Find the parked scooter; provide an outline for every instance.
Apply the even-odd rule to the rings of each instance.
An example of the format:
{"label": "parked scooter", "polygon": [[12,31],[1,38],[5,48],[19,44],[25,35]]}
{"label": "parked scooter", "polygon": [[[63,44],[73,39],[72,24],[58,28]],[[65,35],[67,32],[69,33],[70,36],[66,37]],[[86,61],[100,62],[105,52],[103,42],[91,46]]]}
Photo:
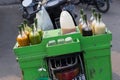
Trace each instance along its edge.
{"label": "parked scooter", "polygon": [[[75,20],[74,20],[76,16],[74,12],[75,11],[71,11],[74,10],[70,8],[74,8],[74,5],[71,4],[71,0],[48,0],[43,3],[42,4],[42,0],[33,0],[35,1],[31,0],[23,0],[21,1],[23,8],[23,18],[27,19],[30,25],[31,24],[34,22],[34,18],[37,17],[39,22],[38,21],[39,26],[43,28],[43,30],[54,29],[60,28],[60,21],[59,23],[60,13],[63,11],[61,10],[66,10],[70,12],[70,13],[73,17],[73,19],[75,24],[76,26],[76,24]],[[45,27],[42,27],[43,26]]]}
{"label": "parked scooter", "polygon": [[103,13],[105,13],[109,10],[110,6],[110,4],[111,0],[72,0],[72,3],[76,5],[81,4],[79,3],[83,4],[87,4],[87,6],[91,5],[96,7],[97,10]]}

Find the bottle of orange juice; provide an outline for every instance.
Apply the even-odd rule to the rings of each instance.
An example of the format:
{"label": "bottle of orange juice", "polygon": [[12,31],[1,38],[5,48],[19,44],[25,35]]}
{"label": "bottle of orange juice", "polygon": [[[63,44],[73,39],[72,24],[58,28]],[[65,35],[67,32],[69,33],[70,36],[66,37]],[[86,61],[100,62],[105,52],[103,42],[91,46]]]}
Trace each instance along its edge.
{"label": "bottle of orange juice", "polygon": [[25,34],[24,31],[22,29],[22,25],[21,25],[17,28],[19,28],[19,35],[17,37],[18,47],[27,46],[29,45],[29,39],[27,35],[26,36],[26,32]]}

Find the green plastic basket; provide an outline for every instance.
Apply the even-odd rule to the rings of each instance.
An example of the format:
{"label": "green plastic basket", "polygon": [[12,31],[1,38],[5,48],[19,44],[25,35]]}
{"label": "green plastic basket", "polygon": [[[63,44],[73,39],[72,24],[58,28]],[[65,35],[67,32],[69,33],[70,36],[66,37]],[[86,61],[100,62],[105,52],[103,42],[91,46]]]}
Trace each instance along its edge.
{"label": "green plastic basket", "polygon": [[105,34],[96,35],[90,36],[84,36],[86,37],[82,36],[81,35],[80,42],[80,43],[82,50],[86,50],[97,49],[98,47],[98,49],[105,46],[110,46],[111,44],[112,39],[112,35],[110,31],[109,31]]}
{"label": "green plastic basket", "polygon": [[84,56],[85,69],[86,73],[87,80],[112,80],[112,76],[111,63],[111,51],[109,46],[109,48],[107,47],[105,48],[97,49],[85,51]]}
{"label": "green plastic basket", "polygon": [[[106,31],[108,32],[105,34],[96,35],[90,36],[85,36],[87,37],[82,36],[77,27],[77,32],[69,34],[62,35],[60,29],[45,31],[44,34],[42,42],[40,44],[28,46],[22,47],[17,47],[17,44],[15,45],[14,50],[16,56],[19,63],[21,69],[23,73],[23,80],[49,80],[48,75],[48,71],[44,73],[42,72],[38,72],[38,69],[44,65],[47,70],[47,65],[45,60],[43,59],[46,57],[57,56],[71,53],[78,52],[83,52],[83,59],[85,68],[86,76],[87,80],[112,80],[111,62],[111,47],[112,35],[110,31]],[[64,39],[68,37],[71,37],[73,40],[73,42],[69,43],[61,44],[57,44],[52,46],[48,46],[48,42],[51,40],[55,40],[56,41],[59,39]],[[40,76],[41,74],[44,75],[42,74],[47,75],[43,77]],[[42,63],[44,64],[41,64]]]}

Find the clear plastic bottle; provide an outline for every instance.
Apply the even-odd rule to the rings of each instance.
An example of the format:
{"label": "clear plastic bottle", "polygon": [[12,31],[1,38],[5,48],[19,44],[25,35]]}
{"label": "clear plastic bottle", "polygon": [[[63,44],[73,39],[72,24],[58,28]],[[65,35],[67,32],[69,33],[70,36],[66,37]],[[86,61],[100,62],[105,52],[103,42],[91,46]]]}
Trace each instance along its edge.
{"label": "clear plastic bottle", "polygon": [[25,30],[26,31],[30,33],[32,30],[28,25],[28,23],[25,19],[23,22]]}
{"label": "clear plastic bottle", "polygon": [[81,23],[79,25],[79,29],[82,34],[82,28],[85,22],[84,15],[84,13],[81,17],[82,19]]}
{"label": "clear plastic bottle", "polygon": [[21,25],[17,28],[19,28],[19,35],[17,37],[18,47],[27,46],[29,45],[29,39],[27,35],[26,36],[26,32],[25,34],[22,28],[22,25]]}
{"label": "clear plastic bottle", "polygon": [[39,33],[33,28],[35,28],[33,24],[32,26],[32,31],[29,36],[30,41],[31,45],[38,44],[41,42],[41,37]]}
{"label": "clear plastic bottle", "polygon": [[75,24],[74,23],[72,16],[70,15],[68,11],[62,11],[60,17],[60,24],[62,32],[62,34],[68,34],[66,33],[76,32]]}
{"label": "clear plastic bottle", "polygon": [[93,34],[95,34],[95,32],[94,28],[97,22],[97,14],[98,13],[94,12],[94,21],[93,19],[91,26],[90,24]]}
{"label": "clear plastic bottle", "polygon": [[35,29],[40,35],[42,40],[43,34],[43,30],[39,28],[38,30],[38,19],[36,18],[35,17],[34,22]]}
{"label": "clear plastic bottle", "polygon": [[95,8],[93,8],[91,9],[92,13],[92,14],[89,21],[89,24],[93,24],[92,23],[95,18],[94,16],[95,10]]}
{"label": "clear plastic bottle", "polygon": [[84,13],[82,8],[80,11],[80,16],[78,28],[79,28],[80,32],[82,32],[82,27],[84,23],[83,16]]}
{"label": "clear plastic bottle", "polygon": [[84,13],[83,9],[80,10],[80,14],[79,25],[83,20],[83,18],[82,17]]}
{"label": "clear plastic bottle", "polygon": [[106,26],[103,22],[101,16],[100,12],[99,14],[98,12],[98,19],[96,24],[94,28],[95,29],[95,33],[96,35],[100,34],[104,34],[106,31]]}
{"label": "clear plastic bottle", "polygon": [[84,14],[84,18],[85,22],[83,25],[82,30],[82,35],[85,36],[92,36],[93,35],[91,27],[90,28],[88,21],[87,20],[87,16],[88,15]]}

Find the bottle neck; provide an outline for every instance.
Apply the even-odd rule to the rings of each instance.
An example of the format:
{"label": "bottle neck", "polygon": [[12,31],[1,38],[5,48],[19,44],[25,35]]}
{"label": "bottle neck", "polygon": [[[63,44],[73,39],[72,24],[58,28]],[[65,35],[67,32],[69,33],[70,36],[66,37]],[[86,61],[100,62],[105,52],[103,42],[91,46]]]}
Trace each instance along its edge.
{"label": "bottle neck", "polygon": [[84,18],[85,24],[88,25],[87,16],[85,14]]}
{"label": "bottle neck", "polygon": [[34,19],[34,25],[37,32],[37,26],[38,22],[37,24],[37,18]]}
{"label": "bottle neck", "polygon": [[22,30],[21,25],[17,28],[19,29],[19,33],[21,36],[22,38]]}
{"label": "bottle neck", "polygon": [[90,20],[91,21],[93,21],[95,19],[93,14],[92,13]]}
{"label": "bottle neck", "polygon": [[27,25],[27,21],[25,19],[24,21],[24,27],[28,26]]}
{"label": "bottle neck", "polygon": [[98,14],[98,18],[97,16],[98,20],[99,23],[102,22],[101,14],[99,12]]}
{"label": "bottle neck", "polygon": [[33,35],[35,31],[35,29],[34,25],[31,26],[32,30]]}
{"label": "bottle neck", "polygon": [[84,15],[83,22],[83,27],[88,27],[87,15]]}

